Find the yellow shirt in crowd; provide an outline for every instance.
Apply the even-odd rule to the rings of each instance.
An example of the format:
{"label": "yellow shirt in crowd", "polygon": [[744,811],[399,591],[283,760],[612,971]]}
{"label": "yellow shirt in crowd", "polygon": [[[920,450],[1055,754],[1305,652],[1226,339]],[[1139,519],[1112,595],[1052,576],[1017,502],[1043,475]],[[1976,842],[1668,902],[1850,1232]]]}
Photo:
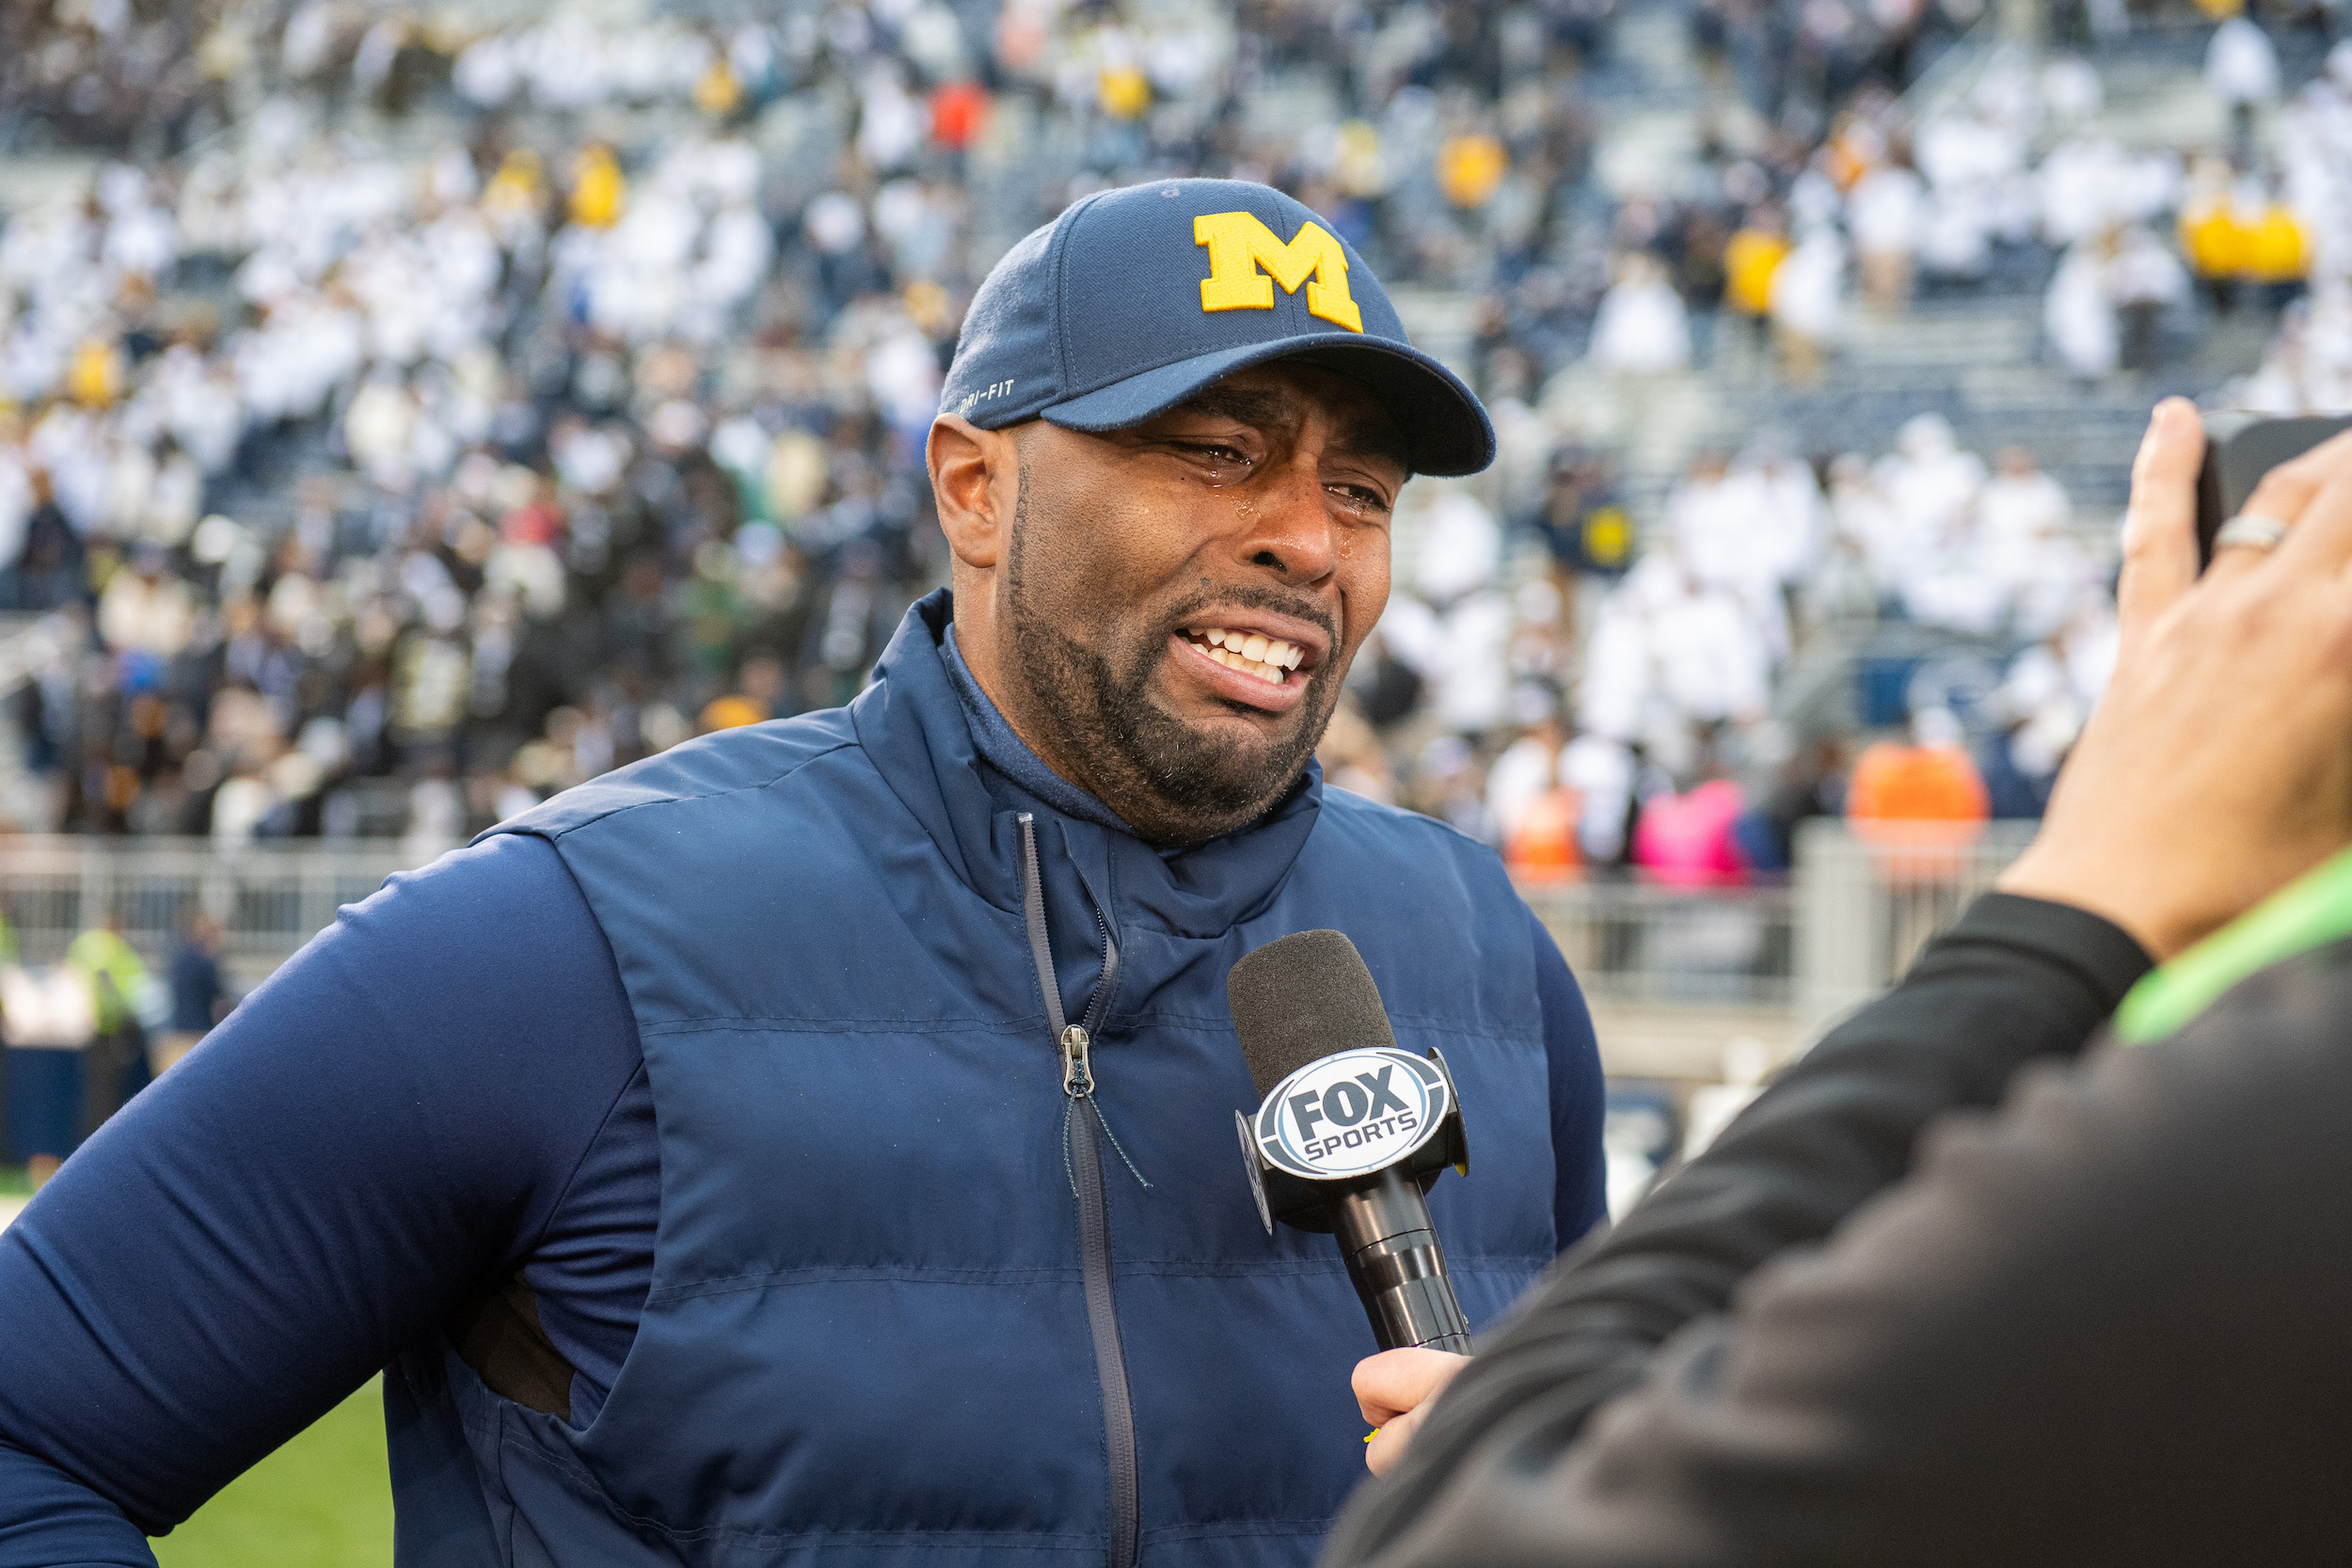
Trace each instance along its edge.
{"label": "yellow shirt in crowd", "polygon": [[2291,282],[2305,277],[2309,267],[2309,243],[2291,209],[2284,202],[2271,202],[2257,218],[2247,222],[2228,201],[2217,201],[2184,209],[2180,224],[2181,240],[2193,273],[2208,280],[2238,279],[2259,283]]}
{"label": "yellow shirt in crowd", "polygon": [[587,229],[611,228],[620,216],[626,195],[626,180],[612,152],[600,145],[593,145],[580,154],[574,166],[575,177],[570,198],[570,214],[573,221]]}
{"label": "yellow shirt in crowd", "polygon": [[1730,308],[1758,318],[1769,313],[1772,278],[1793,246],[1786,236],[1762,230],[1742,229],[1731,237],[1724,253],[1725,280],[1724,300]]}
{"label": "yellow shirt in crowd", "polygon": [[2292,282],[2305,277],[2309,268],[2308,245],[2303,230],[2286,205],[2273,202],[2251,231],[2246,275],[2256,283]]}

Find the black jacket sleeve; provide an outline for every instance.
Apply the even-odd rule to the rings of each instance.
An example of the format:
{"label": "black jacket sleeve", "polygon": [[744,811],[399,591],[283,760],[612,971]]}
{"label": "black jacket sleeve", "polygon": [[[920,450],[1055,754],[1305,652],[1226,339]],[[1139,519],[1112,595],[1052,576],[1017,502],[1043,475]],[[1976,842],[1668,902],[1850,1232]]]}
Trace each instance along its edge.
{"label": "black jacket sleeve", "polygon": [[[1735,1121],[1707,1153],[1673,1177],[1613,1231],[1563,1259],[1514,1323],[1438,1402],[1400,1469],[1361,1495],[1331,1540],[1326,1565],[1376,1563],[1382,1568],[1518,1561],[1490,1537],[1514,1518],[1497,1490],[1547,1497],[1595,1409],[1651,1373],[1661,1347],[1688,1326],[1720,1320],[1744,1280],[1773,1257],[1823,1241],[1853,1211],[1909,1173],[1922,1131],[1941,1113],[1995,1105],[2017,1068],[2036,1058],[2075,1056],[2149,963],[2144,953],[2111,923],[2067,906],[1996,895],[1980,899],[1952,929],[1931,945],[1901,986],[1835,1030]],[[1487,1518],[1474,1550],[1455,1539],[1467,1513]],[[1538,1507],[1525,1545],[1534,1545],[1550,1515]],[[1524,1560],[1581,1561],[1537,1552]]]}

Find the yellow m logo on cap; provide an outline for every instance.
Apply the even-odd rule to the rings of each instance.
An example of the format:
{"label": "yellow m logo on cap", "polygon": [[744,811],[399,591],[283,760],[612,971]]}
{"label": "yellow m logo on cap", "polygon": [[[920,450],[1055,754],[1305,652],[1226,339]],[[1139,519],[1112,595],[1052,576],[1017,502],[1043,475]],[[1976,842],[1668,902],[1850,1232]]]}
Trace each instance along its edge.
{"label": "yellow m logo on cap", "polygon": [[1360,334],[1363,328],[1360,312],[1347,289],[1347,261],[1340,242],[1313,221],[1306,224],[1294,240],[1284,244],[1253,213],[1232,212],[1195,217],[1196,244],[1209,249],[1211,276],[1200,284],[1203,311],[1274,309],[1274,284],[1294,294],[1304,282],[1309,313]]}

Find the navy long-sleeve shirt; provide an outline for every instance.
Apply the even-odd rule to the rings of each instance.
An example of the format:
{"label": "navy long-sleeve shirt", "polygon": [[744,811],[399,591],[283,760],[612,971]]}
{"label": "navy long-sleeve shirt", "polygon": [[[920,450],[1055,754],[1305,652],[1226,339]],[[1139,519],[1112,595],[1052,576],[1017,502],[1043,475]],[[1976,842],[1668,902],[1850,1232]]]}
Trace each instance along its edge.
{"label": "navy long-sleeve shirt", "polygon": [[[635,1024],[608,945],[553,848],[533,837],[500,837],[402,878],[343,914],[74,1156],[0,1240],[0,1566],[152,1563],[146,1544],[483,1292],[517,1275],[535,1295],[540,1327],[572,1368],[572,1420],[593,1417],[628,1351],[650,1277],[660,1186],[654,1112]],[[1600,1076],[1586,1008],[1556,947],[1530,916],[1554,1083],[1557,1224],[1565,1246],[1602,1214]]]}

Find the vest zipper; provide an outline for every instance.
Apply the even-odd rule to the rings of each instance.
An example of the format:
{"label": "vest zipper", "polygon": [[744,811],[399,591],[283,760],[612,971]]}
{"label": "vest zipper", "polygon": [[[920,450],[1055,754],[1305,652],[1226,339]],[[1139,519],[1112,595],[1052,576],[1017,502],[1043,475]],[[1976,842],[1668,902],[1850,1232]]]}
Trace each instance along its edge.
{"label": "vest zipper", "polygon": [[1107,1568],[1134,1568],[1139,1542],[1139,1488],[1134,1418],[1114,1296],[1108,1210],[1100,1139],[1110,1134],[1093,1100],[1092,1038],[1105,1016],[1117,974],[1118,950],[1105,915],[1096,911],[1105,947],[1103,973],[1080,1023],[1066,1022],[1049,945],[1032,813],[1019,814],[1025,924],[1049,1022],[1060,1058],[1066,1101],[1066,1147],[1077,1204],[1084,1292],[1104,1405],[1108,1481]]}

